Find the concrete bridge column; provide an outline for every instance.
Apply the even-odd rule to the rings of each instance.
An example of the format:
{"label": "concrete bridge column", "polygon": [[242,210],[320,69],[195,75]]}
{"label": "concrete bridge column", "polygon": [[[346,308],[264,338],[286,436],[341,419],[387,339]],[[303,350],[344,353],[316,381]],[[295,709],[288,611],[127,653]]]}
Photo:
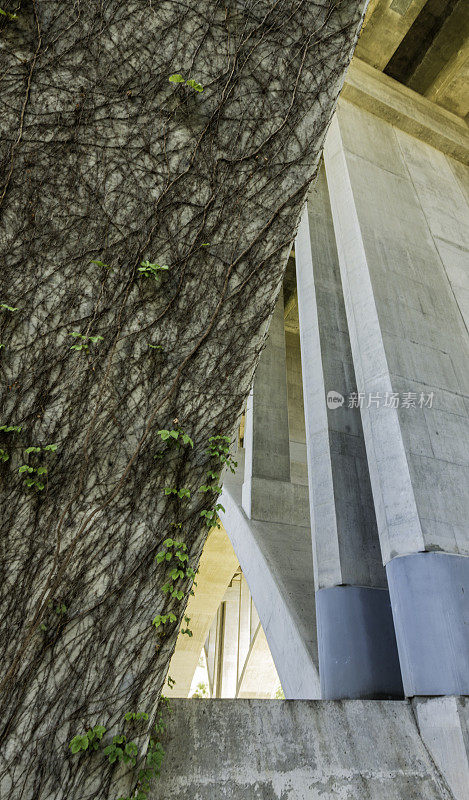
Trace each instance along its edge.
{"label": "concrete bridge column", "polygon": [[[291,480],[287,372],[283,297],[281,293],[273,315],[266,344],[259,361],[247,410],[243,452],[238,453],[239,466],[236,475],[225,475],[221,503],[225,509],[220,514],[250,589],[286,698],[316,699],[320,694],[317,664],[317,644],[315,620],[314,587],[307,485]],[[252,686],[251,673],[248,669],[239,691],[244,692],[248,683]],[[264,650],[261,639],[256,637],[256,654]]]}
{"label": "concrete bridge column", "polygon": [[[339,267],[325,173],[322,167],[302,218],[295,246],[308,463],[308,468],[321,691],[325,699],[354,698],[402,697],[403,692],[386,575],[382,563],[359,409],[349,409],[343,398],[356,389],[356,385],[341,285]],[[327,395],[340,402],[326,404]]]}
{"label": "concrete bridge column", "polygon": [[[290,458],[284,317],[283,288],[279,296],[271,321],[266,345],[259,362],[256,372],[253,387],[247,402],[244,440],[245,456],[244,481],[242,491],[242,506],[249,518],[270,520],[274,517],[283,518],[283,504],[290,496]],[[272,480],[276,485],[276,490],[272,492]]]}
{"label": "concrete bridge column", "polygon": [[342,101],[326,141],[325,162],[358,391],[363,393],[361,413],[383,559],[386,566],[405,692],[409,695],[469,694],[469,338],[466,318],[469,285],[468,168],[364,110]]}

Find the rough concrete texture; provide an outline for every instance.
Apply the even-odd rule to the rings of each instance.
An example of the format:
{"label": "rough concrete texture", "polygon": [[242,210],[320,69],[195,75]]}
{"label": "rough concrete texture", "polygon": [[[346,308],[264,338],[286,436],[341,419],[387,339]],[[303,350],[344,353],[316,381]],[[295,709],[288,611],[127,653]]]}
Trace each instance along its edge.
{"label": "rough concrete texture", "polygon": [[437,767],[451,787],[455,800],[468,800],[469,794],[469,702],[468,698],[451,696],[435,698],[414,698],[413,705],[415,715],[421,736]]}
{"label": "rough concrete texture", "polygon": [[[453,792],[449,783],[454,773],[444,775],[421,738],[411,703],[384,701],[339,701],[179,700],[172,703],[173,711],[164,743],[166,755],[161,778],[152,794],[151,800],[259,800],[467,800],[469,795]],[[449,721],[453,728],[459,724],[454,716]],[[468,763],[464,747],[459,756]]]}

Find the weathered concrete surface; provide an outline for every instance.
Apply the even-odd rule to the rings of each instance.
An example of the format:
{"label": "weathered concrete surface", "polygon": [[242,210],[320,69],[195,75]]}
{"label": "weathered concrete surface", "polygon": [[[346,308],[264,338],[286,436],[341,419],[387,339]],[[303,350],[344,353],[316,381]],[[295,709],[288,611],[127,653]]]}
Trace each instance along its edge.
{"label": "weathered concrete surface", "polygon": [[[172,703],[173,711],[164,743],[166,755],[161,778],[152,794],[151,800],[300,800],[467,800],[468,795],[452,793],[448,781],[453,775],[444,776],[422,741],[411,705],[406,702],[372,701],[327,701],[179,700]],[[467,758],[462,750],[461,759]]]}
{"label": "weathered concrete surface", "polygon": [[422,739],[429,751],[437,767],[451,787],[455,800],[468,800],[469,794],[469,702],[468,698],[452,696],[435,698],[414,698],[413,705],[415,715]]}

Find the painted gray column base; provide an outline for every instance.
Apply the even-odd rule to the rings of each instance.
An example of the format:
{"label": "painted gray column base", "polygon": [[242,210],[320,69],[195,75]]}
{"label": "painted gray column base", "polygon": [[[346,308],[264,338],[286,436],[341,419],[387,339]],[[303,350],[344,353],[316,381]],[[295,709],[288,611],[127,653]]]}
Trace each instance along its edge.
{"label": "painted gray column base", "polygon": [[433,552],[428,552],[393,558],[386,566],[405,692],[406,696],[427,695],[469,695],[469,557]]}
{"label": "painted gray column base", "polygon": [[337,586],[316,591],[316,604],[321,690],[323,699],[402,699],[403,689],[389,595],[387,589],[350,586]]}

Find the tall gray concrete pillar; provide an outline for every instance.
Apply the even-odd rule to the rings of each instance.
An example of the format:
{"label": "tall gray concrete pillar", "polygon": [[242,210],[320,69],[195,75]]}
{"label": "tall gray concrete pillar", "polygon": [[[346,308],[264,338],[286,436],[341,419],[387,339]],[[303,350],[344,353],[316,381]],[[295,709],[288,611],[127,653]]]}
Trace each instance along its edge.
{"label": "tall gray concrete pillar", "polygon": [[[283,289],[281,290],[270,325],[266,345],[260,359],[247,405],[244,440],[245,456],[244,482],[242,489],[242,506],[248,518],[269,521],[294,520],[298,512],[295,506],[290,479],[290,455],[284,317]],[[286,508],[290,513],[285,516]]]}
{"label": "tall gray concrete pillar", "polygon": [[342,101],[326,141],[325,162],[354,364],[366,446],[383,560],[386,566],[404,685],[406,695],[469,694],[469,338],[464,316],[469,289],[468,168],[364,110]]}
{"label": "tall gray concrete pillar", "polygon": [[309,484],[321,690],[325,699],[354,698],[402,697],[403,690],[385,571],[382,563],[359,409],[348,409],[343,398],[356,389],[355,378],[340,279],[340,274],[325,173],[322,167],[308,201],[295,244]]}

